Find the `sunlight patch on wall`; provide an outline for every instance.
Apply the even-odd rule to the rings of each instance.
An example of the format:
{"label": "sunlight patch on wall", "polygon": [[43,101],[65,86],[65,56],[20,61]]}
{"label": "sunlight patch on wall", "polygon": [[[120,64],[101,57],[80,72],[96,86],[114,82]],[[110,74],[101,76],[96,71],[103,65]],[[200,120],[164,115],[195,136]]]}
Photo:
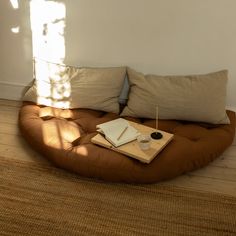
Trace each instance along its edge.
{"label": "sunlight patch on wall", "polygon": [[[19,4],[18,0],[9,0],[9,2],[10,2],[12,7],[14,10],[18,10],[19,8]],[[17,26],[11,27],[11,32],[15,34],[18,34],[20,31],[20,27],[18,24]]]}
{"label": "sunlight patch on wall", "polygon": [[11,29],[12,33],[16,33],[15,34],[19,33],[20,29],[20,27],[18,26],[16,27],[12,27]]}
{"label": "sunlight patch on wall", "polygon": [[39,59],[43,63],[34,63],[34,67],[38,99],[38,103],[61,108],[69,108],[70,104],[69,100],[71,88],[69,78],[66,77],[66,67],[61,67],[65,58],[65,40],[64,35],[65,27],[66,11],[65,4],[57,1],[43,0],[30,0],[30,17],[32,33],[32,37],[33,57],[37,60]]}
{"label": "sunlight patch on wall", "polygon": [[14,9],[18,9],[19,8],[19,4],[18,0],[10,0],[10,2],[12,6]]}
{"label": "sunlight patch on wall", "polygon": [[59,63],[63,63],[65,56],[65,44],[64,33],[66,12],[65,5],[62,3],[54,1],[38,0],[31,0],[30,5],[30,14],[32,34],[33,46],[33,56],[37,58],[45,59],[45,60]]}

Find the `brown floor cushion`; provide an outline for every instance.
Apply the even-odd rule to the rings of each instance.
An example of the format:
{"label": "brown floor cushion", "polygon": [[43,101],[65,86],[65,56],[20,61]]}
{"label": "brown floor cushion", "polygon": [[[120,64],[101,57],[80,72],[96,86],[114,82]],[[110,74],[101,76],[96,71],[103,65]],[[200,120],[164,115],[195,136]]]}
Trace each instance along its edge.
{"label": "brown floor cushion", "polygon": [[[145,164],[121,154],[92,144],[90,140],[96,133],[96,125],[119,117],[116,114],[86,109],[63,110],[46,107],[43,108],[34,104],[24,103],[20,111],[19,118],[19,124],[22,134],[32,147],[42,154],[51,161],[58,167],[75,172],[83,176],[96,178],[108,181],[119,181],[131,183],[151,183],[169,179],[187,172],[203,167],[223,153],[226,148],[232,143],[235,132],[235,113],[231,111],[226,111],[231,121],[230,125],[213,125],[202,123],[162,120],[158,121],[160,129],[174,134],[174,138],[168,146],[149,164]],[[148,126],[155,127],[155,120],[130,118],[133,121],[144,124]]]}

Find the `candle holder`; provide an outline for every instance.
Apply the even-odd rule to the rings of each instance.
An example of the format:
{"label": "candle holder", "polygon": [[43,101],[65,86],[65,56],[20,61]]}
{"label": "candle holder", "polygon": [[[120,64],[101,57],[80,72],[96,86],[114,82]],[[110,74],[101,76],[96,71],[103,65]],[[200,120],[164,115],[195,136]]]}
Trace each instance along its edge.
{"label": "candle holder", "polygon": [[151,138],[154,139],[161,139],[163,136],[160,132],[156,131],[156,132],[151,133]]}
{"label": "candle holder", "polygon": [[157,140],[162,138],[164,136],[159,132],[158,131],[158,106],[156,106],[156,131],[152,133],[151,132],[151,137],[152,139],[156,139]]}

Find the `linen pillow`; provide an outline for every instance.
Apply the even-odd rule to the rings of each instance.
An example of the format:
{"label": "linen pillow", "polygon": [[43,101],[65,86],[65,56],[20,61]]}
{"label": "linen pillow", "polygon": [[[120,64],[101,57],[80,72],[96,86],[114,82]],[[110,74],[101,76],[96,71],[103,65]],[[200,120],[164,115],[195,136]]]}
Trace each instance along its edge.
{"label": "linen pillow", "polygon": [[129,116],[155,119],[155,107],[158,106],[158,119],[170,119],[205,122],[216,124],[228,124],[229,122],[225,109],[227,74],[227,70],[220,71],[203,75],[175,76],[144,75],[135,71],[132,69],[128,68],[127,72],[130,86],[130,90],[128,102],[120,116]]}
{"label": "linen pillow", "polygon": [[119,113],[119,105],[118,100],[123,84],[126,73],[126,67],[102,68],[79,68],[70,66],[60,65],[43,61],[35,60],[35,78],[34,83],[26,93],[23,98],[23,101],[31,101],[40,105],[44,105],[59,108],[86,108],[105,111],[108,112]]}

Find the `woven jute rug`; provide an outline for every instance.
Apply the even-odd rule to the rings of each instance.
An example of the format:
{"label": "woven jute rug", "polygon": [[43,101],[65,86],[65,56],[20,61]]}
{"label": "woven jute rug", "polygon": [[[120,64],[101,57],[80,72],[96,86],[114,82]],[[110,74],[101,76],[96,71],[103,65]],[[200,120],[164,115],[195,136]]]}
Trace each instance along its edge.
{"label": "woven jute rug", "polygon": [[45,236],[60,235],[139,235],[228,235],[236,235],[236,198],[217,194],[195,191],[157,184],[149,185],[133,185],[106,183],[82,178],[78,176],[56,168],[48,164],[0,159],[0,235],[28,235],[32,236],[39,235]]}

